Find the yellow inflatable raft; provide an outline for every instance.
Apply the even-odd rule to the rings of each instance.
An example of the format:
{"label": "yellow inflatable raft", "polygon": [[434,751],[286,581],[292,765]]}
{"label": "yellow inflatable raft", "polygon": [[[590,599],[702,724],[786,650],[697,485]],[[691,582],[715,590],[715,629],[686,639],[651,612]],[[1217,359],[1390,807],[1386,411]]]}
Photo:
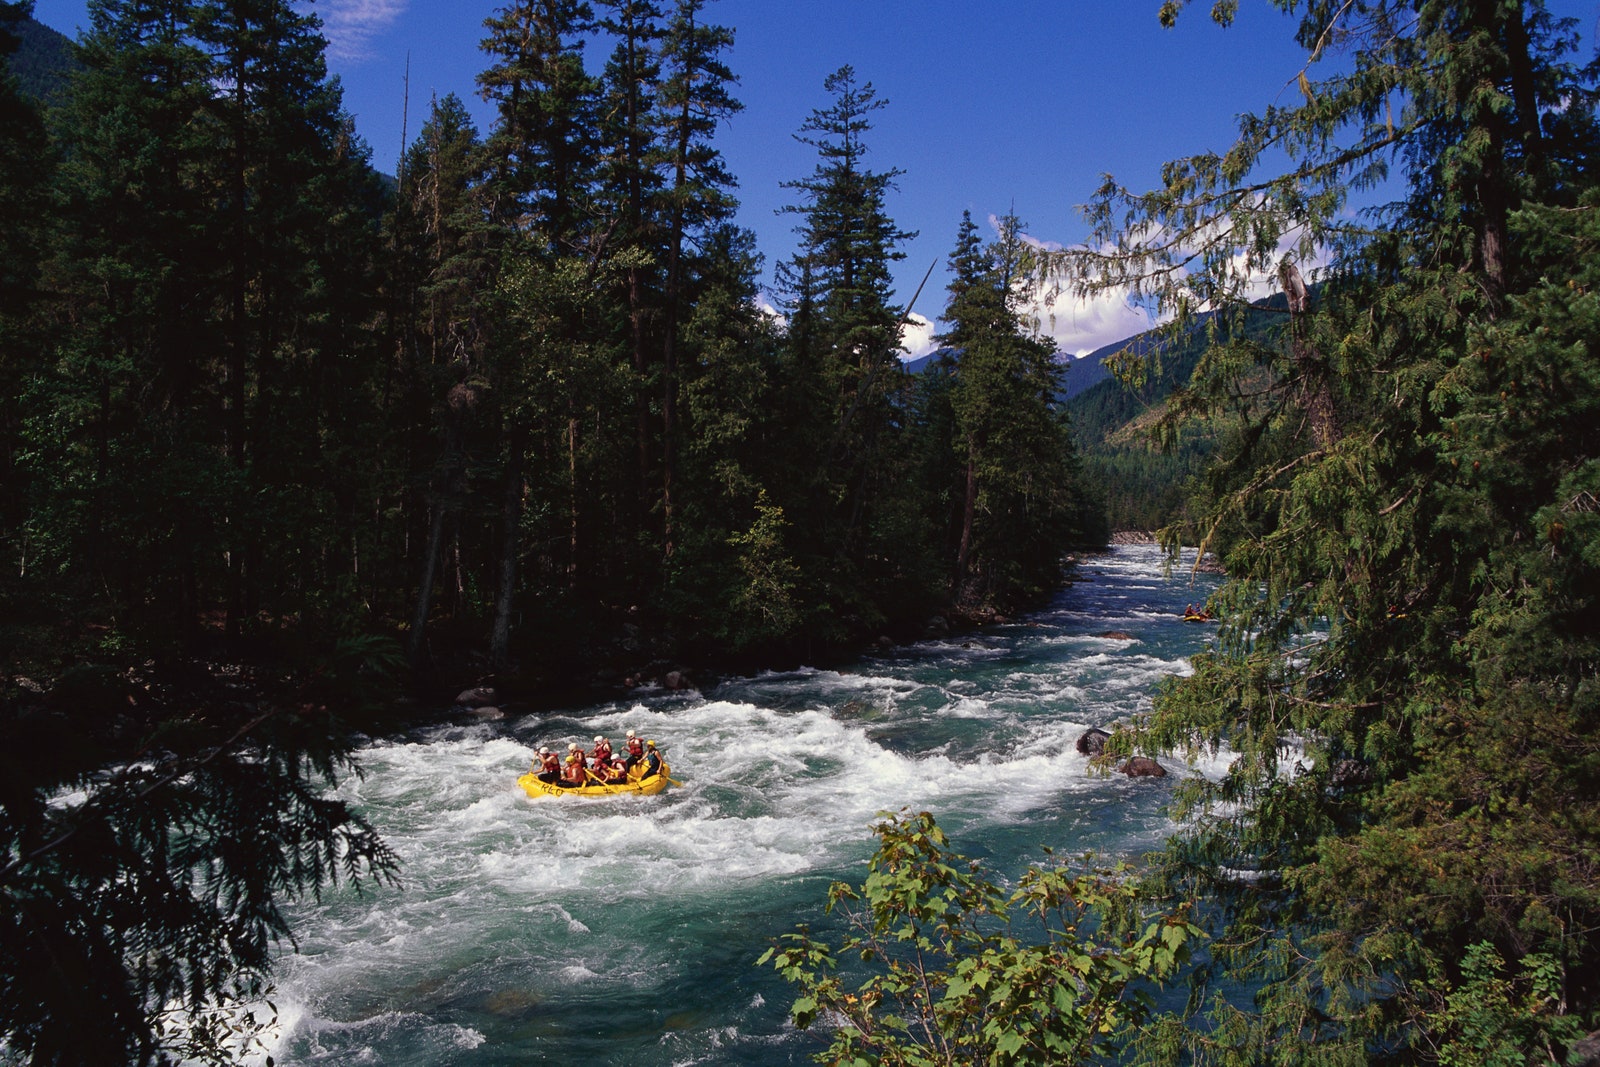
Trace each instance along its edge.
{"label": "yellow inflatable raft", "polygon": [[[564,787],[558,784],[543,782],[532,771],[520,777],[517,782],[530,796],[536,798],[548,796],[573,796],[596,797],[624,794],[643,795],[654,795],[664,790],[670,782],[668,765],[663,759],[659,773],[643,778],[630,777],[627,781],[603,784],[593,783],[579,787]],[[642,772],[643,765],[639,764],[634,769]]]}

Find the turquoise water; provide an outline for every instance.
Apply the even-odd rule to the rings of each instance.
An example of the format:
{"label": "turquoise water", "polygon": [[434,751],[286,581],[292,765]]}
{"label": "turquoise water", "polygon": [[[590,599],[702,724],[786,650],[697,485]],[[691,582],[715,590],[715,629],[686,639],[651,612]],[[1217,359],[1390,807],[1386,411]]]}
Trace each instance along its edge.
{"label": "turquoise water", "polygon": [[[1179,570],[1165,577],[1155,548],[1129,547],[1087,559],[1074,582],[1046,611],[978,633],[898,648],[843,670],[800,670],[739,679],[698,694],[640,693],[636,699],[495,723],[438,727],[364,748],[365,778],[340,790],[366,813],[403,860],[403,886],[358,894],[342,889],[292,912],[299,948],[279,960],[278,1024],[264,1039],[277,1064],[489,1065],[570,1062],[655,1065],[807,1063],[819,1040],[785,1024],[791,988],[753,962],[774,938],[803,921],[820,924],[828,882],[863,876],[876,812],[904,808],[932,811],[960,850],[1010,872],[1039,857],[1043,844],[1065,853],[1134,854],[1156,844],[1170,828],[1161,810],[1172,781],[1092,775],[1073,745],[1082,731],[1146,708],[1159,678],[1182,672],[1213,631],[1177,619],[1183,604],[1204,599],[1214,580]],[[658,741],[682,785],[656,797],[530,799],[515,783],[537,747],[631,730]],[[1173,775],[1218,771],[1168,760]],[[1130,632],[1135,640],[1099,637],[1109,629]]]}

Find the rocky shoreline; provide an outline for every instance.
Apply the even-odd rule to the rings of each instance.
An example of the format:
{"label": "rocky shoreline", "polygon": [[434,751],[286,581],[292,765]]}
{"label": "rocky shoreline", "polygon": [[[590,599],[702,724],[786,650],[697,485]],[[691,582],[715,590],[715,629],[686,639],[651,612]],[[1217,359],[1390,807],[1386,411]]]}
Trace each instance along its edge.
{"label": "rocky shoreline", "polygon": [[[484,671],[471,681],[460,681],[446,689],[448,674],[435,674],[431,695],[420,699],[415,693],[408,700],[421,715],[429,704],[446,707],[448,713],[471,721],[557,708],[567,703],[620,698],[641,691],[690,692],[730,671],[754,669],[755,663],[742,660],[692,666],[674,657],[664,643],[652,639],[646,628],[632,622],[626,625],[607,656],[589,673],[559,678],[532,677],[516,668],[498,672]],[[851,648],[811,649],[816,665],[852,658],[868,650],[883,651],[905,641],[945,638],[1009,620],[1007,616],[991,609],[964,609],[952,605],[919,625],[903,626],[892,636],[885,634]],[[1125,530],[1112,533],[1107,546],[1154,546],[1160,543],[1155,531]],[[1209,552],[1201,559],[1198,570],[1222,574],[1220,562]],[[1092,553],[1075,553],[1070,560],[1080,563]]]}

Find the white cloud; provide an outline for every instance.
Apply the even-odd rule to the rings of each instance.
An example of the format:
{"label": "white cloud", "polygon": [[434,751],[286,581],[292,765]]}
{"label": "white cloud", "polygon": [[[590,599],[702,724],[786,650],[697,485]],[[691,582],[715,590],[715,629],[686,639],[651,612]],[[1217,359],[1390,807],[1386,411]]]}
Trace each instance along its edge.
{"label": "white cloud", "polygon": [[912,311],[907,317],[907,321],[901,331],[901,344],[905,353],[902,358],[908,360],[919,358],[935,351],[940,346],[933,338],[935,324],[930,320]]}
{"label": "white cloud", "polygon": [[[1171,321],[1172,313],[1155,313],[1153,305],[1135,300],[1129,288],[1118,287],[1083,296],[1046,282],[1035,282],[1026,296],[1023,312],[1036,322],[1039,335],[1053,339],[1061,351],[1079,356]],[[1308,283],[1320,275],[1327,262],[1321,249],[1305,257],[1299,248],[1303,234],[1295,229],[1280,236],[1272,267],[1264,271],[1251,268],[1243,251],[1231,256],[1231,272],[1244,282],[1240,297],[1252,301],[1269,296],[1281,290],[1276,265],[1286,260],[1296,262]],[[1058,251],[1064,246],[1024,234],[1019,237],[1028,244],[1045,251]],[[1157,240],[1160,230],[1153,230],[1147,240]]]}
{"label": "white cloud", "polygon": [[317,6],[323,25],[323,31],[328,43],[328,55],[331,60],[361,61],[372,57],[371,45],[372,39],[388,30],[407,10],[410,0],[320,0]]}
{"label": "white cloud", "polygon": [[[1031,322],[1038,336],[1054,341],[1058,351],[1079,357],[1106,345],[1152,328],[1162,322],[1134,303],[1126,290],[1107,291],[1084,297],[1046,281],[1035,281],[1025,286],[1020,311],[1026,321]],[[1020,241],[1043,252],[1061,251],[1064,245],[1023,232],[1016,235]],[[989,225],[998,235],[1003,219],[992,213],[988,218]]]}
{"label": "white cloud", "polygon": [[1036,321],[1040,335],[1054,340],[1059,350],[1077,356],[1082,356],[1101,347],[1155,327],[1165,320],[1134,304],[1125,290],[1111,290],[1084,297],[1040,283],[1035,285],[1024,311]]}
{"label": "white cloud", "polygon": [[758,295],[753,302],[755,309],[772,324],[781,329],[785,329],[787,325],[787,317],[769,300],[763,295]]}

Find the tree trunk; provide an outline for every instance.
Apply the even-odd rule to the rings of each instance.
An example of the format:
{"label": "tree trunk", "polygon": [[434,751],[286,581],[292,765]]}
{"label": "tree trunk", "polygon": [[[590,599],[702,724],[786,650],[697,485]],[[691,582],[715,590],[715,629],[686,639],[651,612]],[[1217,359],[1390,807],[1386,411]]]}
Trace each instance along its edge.
{"label": "tree trunk", "polygon": [[524,493],[523,476],[524,434],[520,427],[513,427],[508,436],[506,469],[504,477],[500,560],[490,650],[491,661],[497,669],[508,664],[511,621],[517,582],[521,516]]}
{"label": "tree trunk", "polygon": [[969,441],[969,451],[965,475],[965,489],[962,514],[962,523],[952,592],[953,598],[958,603],[962,600],[967,583],[978,487],[975,449]]}
{"label": "tree trunk", "polygon": [[576,453],[579,421],[575,413],[569,413],[567,439],[569,486],[569,537],[567,575],[569,591],[576,591],[579,572],[578,554],[580,545],[579,530],[578,486]]}
{"label": "tree trunk", "polygon": [[445,511],[447,511],[442,501],[434,505],[430,527],[407,647],[408,660],[414,669],[420,667],[425,644],[427,620],[429,616],[436,568],[443,536]]}

